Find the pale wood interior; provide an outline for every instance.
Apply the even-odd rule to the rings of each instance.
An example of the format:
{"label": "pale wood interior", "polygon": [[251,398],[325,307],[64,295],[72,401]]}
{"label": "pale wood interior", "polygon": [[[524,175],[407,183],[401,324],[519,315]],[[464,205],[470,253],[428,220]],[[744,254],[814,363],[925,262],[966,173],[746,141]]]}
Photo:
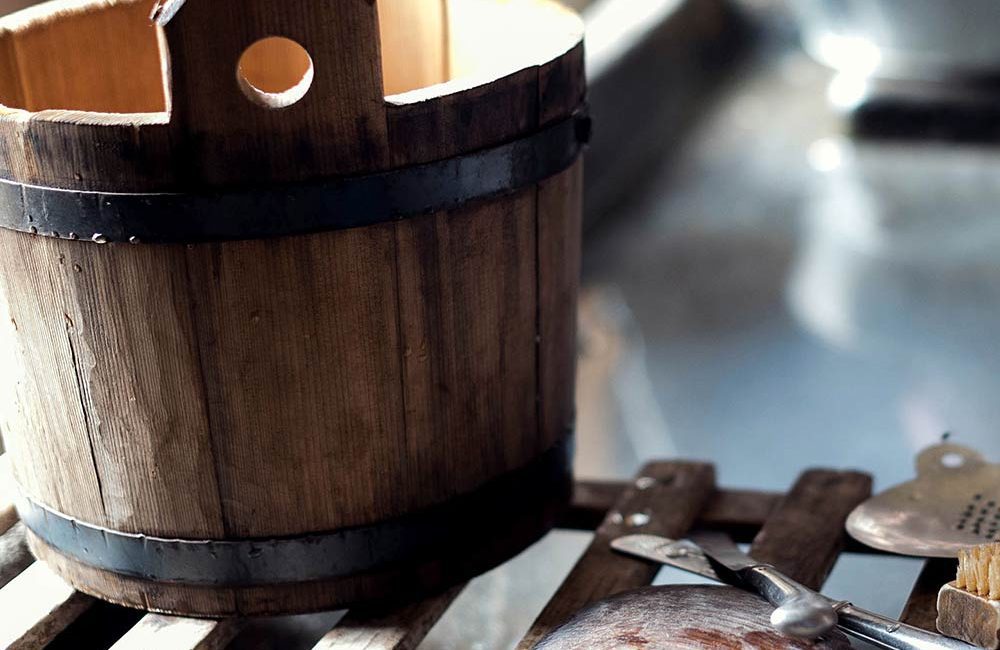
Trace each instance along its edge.
{"label": "pale wood interior", "polygon": [[[53,0],[0,19],[0,107],[30,111],[79,111],[116,114],[161,113],[167,110],[166,78],[156,28],[149,19],[151,0]],[[528,65],[537,65],[558,55],[567,11],[545,0],[378,0],[384,93],[388,96],[417,92],[424,96],[450,93],[458,79],[463,87],[496,79]],[[280,92],[298,84],[309,61],[303,50],[269,42],[241,63],[241,69],[261,81],[254,86],[265,92]]]}

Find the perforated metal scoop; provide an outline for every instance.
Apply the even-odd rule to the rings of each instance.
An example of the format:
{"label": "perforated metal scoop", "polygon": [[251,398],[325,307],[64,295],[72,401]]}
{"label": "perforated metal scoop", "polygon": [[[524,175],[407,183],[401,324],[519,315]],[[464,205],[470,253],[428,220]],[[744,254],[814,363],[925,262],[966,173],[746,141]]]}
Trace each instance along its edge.
{"label": "perforated metal scoop", "polygon": [[900,554],[930,557],[955,557],[961,548],[990,541],[1000,541],[1000,465],[988,463],[976,450],[950,443],[943,443],[926,449],[917,456],[917,476],[914,480],[897,486],[875,496],[857,507],[847,519],[847,529],[854,538],[872,547]]}

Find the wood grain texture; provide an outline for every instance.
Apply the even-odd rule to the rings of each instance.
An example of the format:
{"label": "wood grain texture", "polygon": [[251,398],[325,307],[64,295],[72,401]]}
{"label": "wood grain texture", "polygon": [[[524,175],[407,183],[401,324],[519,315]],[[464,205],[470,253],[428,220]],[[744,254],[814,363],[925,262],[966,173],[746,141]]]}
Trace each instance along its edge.
{"label": "wood grain texture", "polygon": [[[646,465],[639,474],[656,480],[644,490],[632,485],[626,490],[596,532],[595,537],[550,601],[539,615],[518,647],[526,650],[534,647],[539,640],[566,620],[575,612],[587,605],[619,592],[649,584],[659,569],[655,564],[616,554],[610,547],[610,541],[624,534],[638,531],[675,538],[685,534],[714,490],[714,470],[711,465],[696,463],[666,462]],[[644,526],[630,526],[630,516],[637,513],[650,517]]]}
{"label": "wood grain texture", "polygon": [[511,134],[529,132],[538,126],[538,67],[532,67],[503,76],[488,84],[474,87],[464,92],[444,97],[436,101],[388,102],[386,109],[392,167],[417,164],[447,158],[463,152],[472,151],[498,144],[510,138]]}
{"label": "wood grain texture", "polygon": [[[522,109],[543,99],[542,115],[554,115],[582,98],[581,20],[569,11],[549,2],[513,3],[479,0],[445,21],[438,3],[425,12],[428,0],[385,0],[387,49],[383,76],[378,55],[379,38],[374,3],[300,0],[258,20],[252,19],[268,1],[188,3],[167,28],[166,39],[172,42],[174,109],[171,115],[165,110],[163,65],[156,57],[155,31],[141,12],[149,11],[144,0],[67,0],[33,11],[30,18],[0,18],[0,100],[10,108],[0,107],[0,176],[39,185],[106,191],[165,191],[215,184],[297,181],[329,174],[354,173],[446,157],[507,141],[537,126],[539,111]],[[243,94],[234,78],[242,49],[271,32],[284,34],[300,42],[312,56],[316,73],[312,89],[292,107],[273,111],[253,104]],[[383,97],[383,77],[391,92],[423,82],[391,83],[398,71],[436,78],[423,63],[439,58],[428,45],[418,57],[407,43],[423,34],[433,41],[439,31],[473,34],[461,49],[461,73],[449,71],[445,82]],[[60,108],[27,113],[15,46],[23,31],[27,40],[61,53],[72,51],[51,39],[64,33],[84,54],[33,58],[52,72],[29,82]],[[497,34],[497,15],[521,36],[514,47],[509,39],[481,38],[476,34]],[[142,113],[100,113],[81,110],[98,101]],[[96,77],[102,98],[75,97],[91,87],[75,80]],[[396,24],[408,16],[419,16],[421,23]],[[315,18],[332,10],[334,22]],[[547,90],[540,94],[540,78],[547,80]],[[207,29],[208,38],[198,39],[198,29]],[[76,75],[78,59],[87,74]],[[357,47],[342,46],[357,39]]]}
{"label": "wood grain texture", "polygon": [[944,635],[962,640],[978,648],[988,648],[994,650],[1000,647],[1000,601],[977,595],[956,586],[955,582],[950,582],[941,587],[938,595],[936,629]]}
{"label": "wood grain texture", "polygon": [[726,489],[717,491],[708,502],[704,510],[699,515],[696,526],[727,532],[738,542],[749,541],[753,538],[783,500],[783,494],[746,490],[732,490]]}
{"label": "wood grain texture", "polygon": [[97,461],[93,451],[86,395],[78,371],[81,365],[92,363],[92,359],[77,358],[75,337],[68,322],[74,318],[64,309],[67,275],[75,272],[73,266],[59,263],[58,241],[35,242],[32,236],[0,229],[0,346],[0,354],[5,372],[0,374],[0,421],[8,454],[13,460],[14,478],[28,495],[43,499],[46,504],[63,512],[70,512],[84,520],[100,524],[106,521]]}
{"label": "wood grain texture", "polygon": [[111,650],[219,650],[227,645],[242,627],[239,619],[216,620],[184,618],[157,614],[147,614],[111,647]]}
{"label": "wood grain texture", "polygon": [[797,640],[782,636],[771,627],[768,619],[774,608],[755,595],[731,587],[713,586],[668,585],[629,591],[599,602],[580,612],[536,646],[540,650],[849,650],[852,646],[843,634],[837,630],[817,641]]}
{"label": "wood grain texture", "polygon": [[[185,250],[182,246],[102,246],[6,231],[0,232],[0,277],[8,313],[0,344],[14,360],[9,379],[20,396],[0,409],[19,480],[33,498],[90,522],[120,530],[197,539],[223,537],[224,530],[210,443],[205,392],[189,302]],[[59,393],[70,403],[59,406],[50,401]]]}
{"label": "wood grain texture", "polygon": [[[188,249],[188,270],[198,329],[198,342],[207,391],[215,460],[228,535],[240,537],[287,535],[367,523],[404,513],[429,497],[407,489],[391,489],[388,480],[407,487],[409,475],[402,417],[400,350],[397,327],[394,229],[390,224],[300,237],[201,245]],[[253,445],[238,434],[253,431]]]}
{"label": "wood grain texture", "polygon": [[564,55],[556,58],[540,66],[538,86],[539,126],[544,126],[560,119],[577,109],[586,99],[586,78],[584,72],[584,44],[580,42]]}
{"label": "wood grain texture", "polygon": [[43,647],[68,625],[85,612],[94,602],[92,598],[76,591],[64,582],[43,563],[37,561],[0,590],[0,611],[3,615],[0,619],[0,646],[9,650],[32,650]]}
{"label": "wood grain texture", "polygon": [[574,490],[571,503],[560,522],[560,527],[579,530],[594,530],[599,526],[610,510],[628,487],[630,483],[621,481],[578,480],[574,484]]}
{"label": "wood grain texture", "polygon": [[[211,2],[188,2],[163,28],[169,48],[172,93],[171,134],[187,152],[177,173],[197,184],[252,183],[256,181],[278,182],[302,178],[304,170],[311,177],[385,169],[388,157],[376,4],[359,0],[285,0],[278,12],[270,0],[218,0]],[[245,48],[259,39],[277,34],[290,38],[305,48],[315,65],[311,89],[301,100],[286,108],[274,109],[252,104],[233,80],[237,62]]]}
{"label": "wood grain texture", "polygon": [[910,594],[900,617],[902,622],[933,632],[937,631],[936,625],[938,592],[943,585],[955,579],[957,568],[957,560],[948,558],[935,558],[926,560]]}
{"label": "wood grain texture", "polygon": [[535,417],[536,373],[535,311],[535,192],[533,188],[503,200],[481,203],[455,212],[407,220],[396,224],[399,313],[403,350],[403,380],[406,421],[405,455],[423,469],[414,491],[444,495],[465,491],[496,475],[504,467],[520,467],[550,446],[537,432]]}
{"label": "wood grain texture", "polygon": [[580,279],[583,175],[583,162],[579,159],[570,169],[539,184],[537,200],[538,210],[537,228],[539,351],[539,385],[538,422],[543,443],[553,444],[575,426],[574,388],[576,375],[577,341],[577,298]]}
{"label": "wood grain texture", "polygon": [[770,515],[751,546],[750,555],[760,561],[772,564],[784,573],[815,590],[820,590],[843,547],[846,534],[844,526],[847,517],[854,508],[871,495],[872,478],[869,474],[815,469],[803,473],[774,512]]}
{"label": "wood grain texture", "polygon": [[[728,532],[737,542],[750,541],[783,498],[783,494],[749,490],[718,489],[711,497],[697,519],[697,527]],[[594,530],[600,523],[630,483],[620,481],[597,481],[579,480],[575,483],[573,499],[569,508],[560,523],[560,527],[582,530]]]}
{"label": "wood grain texture", "polygon": [[25,106],[24,93],[21,86],[21,80],[17,62],[17,56],[15,48],[15,38],[0,36],[0,105],[11,107],[18,107]]}
{"label": "wood grain texture", "polygon": [[[292,536],[375,523],[442,503],[530,463],[564,439],[572,425],[573,325],[579,259],[580,165],[538,187],[407,221],[298,237],[183,246],[100,244],[0,231],[0,361],[8,370],[0,381],[0,421],[25,494],[69,516],[115,530],[186,539]],[[389,60],[411,84],[442,83],[385,98],[376,3],[364,0],[291,0],[277,9],[267,0],[190,1],[158,30],[139,18],[140,0],[65,0],[17,18],[0,19],[1,93],[41,112],[0,107],[0,176],[44,185],[121,192],[279,183],[362,173],[466,153],[534,132],[540,120],[567,117],[582,99],[583,79],[580,21],[553,3],[483,1],[463,18],[476,33],[493,33],[496,19],[524,25],[522,45],[464,39],[463,79],[449,79],[443,56],[454,43],[442,0],[382,0]],[[132,606],[205,615],[313,610],[393,596],[402,577],[417,591],[452,585],[509,557],[550,529],[566,491],[561,485],[509,519],[489,550],[473,558],[442,558],[331,582],[212,590],[125,578],[75,563],[28,536],[37,553],[78,588]],[[301,101],[280,110],[253,104],[236,81],[240,56],[252,42],[277,33],[303,45],[316,69],[311,89]],[[244,62],[266,91],[301,73],[303,54],[279,49]],[[64,33],[73,49],[103,38],[93,54],[115,64],[78,71],[60,55],[22,67],[21,52],[36,59],[46,41]],[[404,57],[421,38],[433,41],[421,56]],[[163,95],[167,66],[172,96]]]}
{"label": "wood grain texture", "polygon": [[384,91],[386,95],[400,93],[444,82],[449,76],[448,19],[447,0],[378,0],[377,5],[381,48]]}
{"label": "wood grain texture", "polygon": [[465,587],[462,585],[416,603],[410,604],[387,611],[369,610],[351,611],[329,632],[313,646],[313,650],[414,650]]}
{"label": "wood grain texture", "polygon": [[25,537],[25,527],[19,523],[0,535],[0,588],[6,585],[35,561],[28,549]]}
{"label": "wood grain texture", "polygon": [[156,31],[149,19],[150,3],[146,0],[127,0],[115,2],[91,3],[90,7],[65,3],[46,16],[26,21],[25,28],[0,33],[0,38],[11,41],[21,94],[18,103],[8,105],[34,112],[55,109],[118,113],[145,113],[165,110],[164,82],[160,74],[160,57]]}

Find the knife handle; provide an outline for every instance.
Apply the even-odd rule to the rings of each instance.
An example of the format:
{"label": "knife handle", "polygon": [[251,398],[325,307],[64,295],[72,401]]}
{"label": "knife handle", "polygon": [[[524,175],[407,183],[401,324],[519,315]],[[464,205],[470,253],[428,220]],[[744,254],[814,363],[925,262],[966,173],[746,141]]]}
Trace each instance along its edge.
{"label": "knife handle", "polygon": [[848,603],[838,608],[839,616],[838,626],[845,632],[879,647],[891,650],[975,650],[974,646],[961,641],[923,630],[857,607]]}
{"label": "knife handle", "polygon": [[786,576],[773,567],[765,565],[748,568],[743,572],[746,580],[769,602],[776,607],[771,616],[771,624],[783,635],[807,639],[814,639],[830,631],[836,626],[838,619],[837,613],[829,600],[803,585]]}

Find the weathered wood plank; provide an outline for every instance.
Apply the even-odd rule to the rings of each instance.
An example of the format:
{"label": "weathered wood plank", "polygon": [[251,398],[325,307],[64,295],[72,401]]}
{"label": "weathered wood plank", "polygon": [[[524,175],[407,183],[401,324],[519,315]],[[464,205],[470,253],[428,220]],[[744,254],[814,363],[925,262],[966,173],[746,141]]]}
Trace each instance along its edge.
{"label": "weathered wood plank", "polygon": [[[782,494],[771,492],[720,489],[709,499],[703,512],[698,515],[697,527],[728,532],[739,542],[750,541],[783,498]],[[576,481],[572,504],[559,523],[560,527],[579,530],[594,530],[601,522],[607,513],[630,483],[620,481]]]}
{"label": "weathered wood plank", "polygon": [[392,475],[400,477],[409,466],[423,468],[406,489],[415,494],[445,495],[470,489],[512,466],[523,466],[556,441],[544,439],[536,428],[535,233],[535,190],[530,188],[501,201],[481,202],[452,212],[401,221],[396,226],[399,310],[406,434],[397,451],[407,462]]}
{"label": "weathered wood plank", "polygon": [[900,617],[902,622],[930,631],[936,631],[937,605],[938,591],[943,584],[955,579],[957,566],[957,560],[946,558],[933,558],[926,561],[915,583]]}
{"label": "weathered wood plank", "polygon": [[868,474],[814,469],[804,472],[775,511],[770,515],[751,546],[750,554],[758,560],[771,563],[789,576],[814,589],[821,588],[841,551],[845,540],[844,524],[849,513],[871,494],[872,479]]}
{"label": "weathered wood plank", "polygon": [[719,490],[714,494],[698,517],[696,526],[728,532],[737,542],[751,541],[785,497],[779,493],[743,490]]}
{"label": "weathered wood plank", "polygon": [[6,585],[34,562],[26,543],[24,524],[17,523],[0,536],[0,588]]}
{"label": "weathered wood plank", "polygon": [[521,642],[519,648],[530,649],[545,635],[585,605],[619,592],[649,584],[659,569],[657,565],[617,554],[610,549],[610,540],[627,533],[638,531],[678,538],[689,529],[714,490],[714,470],[711,465],[699,463],[665,462],[646,465],[639,475],[651,479],[628,487],[596,532],[594,539]]}
{"label": "weathered wood plank", "polygon": [[43,563],[37,561],[0,590],[0,611],[3,615],[0,619],[0,646],[9,650],[42,648],[71,623],[91,607],[95,599],[76,591],[57,576]]}
{"label": "weathered wood plank", "polygon": [[127,633],[112,646],[111,650],[216,650],[224,647],[235,635],[241,627],[241,619],[212,620],[208,619],[197,619],[155,614],[147,614]]}
{"label": "weathered wood plank", "polygon": [[577,302],[581,263],[581,229],[583,162],[579,159],[571,168],[540,183],[537,196],[538,322],[539,349],[538,386],[540,398],[538,405],[538,421],[542,437],[550,446],[573,428],[576,414],[573,388],[575,384],[577,348]]}
{"label": "weathered wood plank", "polygon": [[461,592],[465,585],[461,585],[434,597],[387,612],[371,611],[352,611],[314,646],[314,650],[411,650],[418,645]]}

